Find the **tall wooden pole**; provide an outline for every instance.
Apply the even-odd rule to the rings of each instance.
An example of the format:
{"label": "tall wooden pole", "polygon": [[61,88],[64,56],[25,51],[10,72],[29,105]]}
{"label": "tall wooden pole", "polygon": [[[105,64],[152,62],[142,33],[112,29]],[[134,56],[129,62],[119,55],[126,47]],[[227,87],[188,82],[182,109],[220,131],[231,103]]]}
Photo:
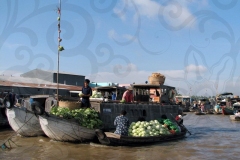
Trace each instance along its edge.
{"label": "tall wooden pole", "polygon": [[60,35],[61,31],[60,27],[61,15],[61,0],[59,0],[59,5],[57,13],[58,13],[58,19],[57,17],[58,23],[58,51],[57,66],[57,106],[59,106],[59,62],[60,50],[61,52],[60,48],[60,44],[62,39],[61,39]]}

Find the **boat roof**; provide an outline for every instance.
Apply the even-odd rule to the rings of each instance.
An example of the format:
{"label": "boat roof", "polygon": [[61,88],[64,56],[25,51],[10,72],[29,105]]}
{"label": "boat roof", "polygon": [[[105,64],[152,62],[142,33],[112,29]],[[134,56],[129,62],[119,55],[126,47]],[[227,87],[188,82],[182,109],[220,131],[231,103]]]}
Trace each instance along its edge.
{"label": "boat roof", "polygon": [[113,86],[105,86],[101,87],[96,87],[93,89],[98,90],[106,90],[119,89],[126,90],[126,88],[125,87]]}
{"label": "boat roof", "polygon": [[176,96],[176,98],[190,98],[190,96]]}
{"label": "boat roof", "polygon": [[233,93],[229,92],[225,92],[221,94],[218,94],[218,96],[233,95]]}
{"label": "boat roof", "polygon": [[153,84],[133,84],[132,87],[135,88],[147,89],[152,88],[156,88],[157,89],[162,88],[163,89],[168,88],[175,89],[175,87],[165,85]]}

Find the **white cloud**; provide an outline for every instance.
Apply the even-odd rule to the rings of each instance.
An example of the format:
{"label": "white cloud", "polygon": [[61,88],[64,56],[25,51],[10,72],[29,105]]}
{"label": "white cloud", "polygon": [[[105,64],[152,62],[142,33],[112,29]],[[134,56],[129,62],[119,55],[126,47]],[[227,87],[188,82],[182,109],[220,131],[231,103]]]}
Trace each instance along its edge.
{"label": "white cloud", "polygon": [[[129,5],[129,1],[124,1],[124,0],[120,2],[123,3],[123,5],[119,5],[113,10],[115,14],[117,14],[124,22],[126,19],[126,13],[124,13],[124,15],[118,11],[120,11],[119,6],[124,6],[124,5],[124,3],[128,3],[128,8],[129,8],[134,11],[133,15],[133,19],[134,23],[139,16],[147,17],[149,19],[154,19],[156,18],[161,14],[167,22],[174,26],[180,25],[189,26],[189,21],[186,19],[190,19],[193,23],[195,18],[193,14],[191,13],[189,9],[189,5],[194,3],[195,5],[199,5],[204,6],[202,5],[206,3],[204,2],[203,4],[197,1],[191,2],[189,2],[185,0],[180,0],[175,2],[171,1],[170,1],[166,4],[163,5],[153,0],[132,0],[132,4],[130,3]],[[135,8],[135,6],[137,8],[137,12]]]}
{"label": "white cloud", "polygon": [[200,73],[205,72],[207,71],[207,68],[201,65],[195,65],[191,64],[187,66],[186,65],[185,70],[188,72],[202,72]]}
{"label": "white cloud", "polygon": [[135,37],[129,34],[126,34],[120,35],[113,29],[112,29],[108,31],[108,36],[110,39],[114,39],[119,41],[124,40],[133,40]]}
{"label": "white cloud", "polygon": [[127,40],[131,40],[135,38],[135,37],[129,34],[123,34],[122,37]]}
{"label": "white cloud", "polygon": [[5,47],[10,49],[14,49],[22,45],[22,44],[15,43],[11,43],[5,42],[4,45]]}
{"label": "white cloud", "polygon": [[121,10],[117,8],[114,8],[113,11],[122,21],[125,21],[126,19],[126,14],[122,13],[121,14]]}
{"label": "white cloud", "polygon": [[117,33],[116,32],[114,29],[108,31],[108,36],[110,39],[115,38],[116,38]]}
{"label": "white cloud", "polygon": [[[165,70],[153,71],[149,71],[139,70],[137,66],[133,64],[129,64],[125,66],[123,66],[118,64],[113,67],[118,69],[120,74],[114,73],[114,71],[110,72],[111,71],[105,72],[99,72],[93,75],[89,75],[85,77],[89,77],[88,78],[96,76],[97,77],[93,80],[91,81],[105,82],[110,81],[120,83],[134,83],[132,82],[139,83],[143,83],[146,81],[148,81],[148,77],[154,72],[158,72],[166,76],[167,83],[171,85],[171,81],[176,81],[179,79],[183,79],[184,77],[184,70]],[[127,74],[123,74],[126,73],[127,71]]]}
{"label": "white cloud", "polygon": [[133,0],[133,3],[137,6],[139,14],[147,17],[148,18],[155,18],[158,14],[160,8],[162,8],[162,6],[158,3],[152,0]]}

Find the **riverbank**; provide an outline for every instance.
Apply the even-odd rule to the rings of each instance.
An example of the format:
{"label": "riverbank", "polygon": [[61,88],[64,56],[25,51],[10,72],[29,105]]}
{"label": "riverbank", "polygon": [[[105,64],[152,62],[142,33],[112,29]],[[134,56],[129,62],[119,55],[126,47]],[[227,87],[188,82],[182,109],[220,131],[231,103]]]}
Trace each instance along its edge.
{"label": "riverbank", "polygon": [[[188,115],[184,117],[184,125],[188,128],[192,135],[182,140],[175,142],[170,142],[159,144],[142,147],[109,147],[92,144],[77,144],[58,142],[53,141],[46,137],[23,138],[18,136],[14,136],[13,140],[19,147],[12,145],[14,147],[9,151],[0,151],[0,159],[56,159],[57,156],[60,159],[113,159],[111,160],[120,159],[124,159],[133,160],[138,159],[145,160],[154,159],[152,160],[161,159],[227,159],[238,159],[240,155],[238,145],[239,147],[238,139],[240,131],[240,123],[231,121],[230,120],[229,116],[217,115],[209,115],[197,116],[192,113],[187,113]],[[8,128],[0,131],[0,142],[2,142],[9,136],[15,132]]]}

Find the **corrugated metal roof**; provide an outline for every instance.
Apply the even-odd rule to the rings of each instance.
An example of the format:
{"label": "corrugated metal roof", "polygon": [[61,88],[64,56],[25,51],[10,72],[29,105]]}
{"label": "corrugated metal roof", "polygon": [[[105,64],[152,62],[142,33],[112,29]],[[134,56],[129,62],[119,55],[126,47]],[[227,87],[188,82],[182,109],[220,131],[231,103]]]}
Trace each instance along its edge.
{"label": "corrugated metal roof", "polygon": [[[56,89],[57,87],[57,83],[53,83],[39,79],[35,78],[30,78],[18,77],[4,76],[0,76],[0,86],[6,86],[21,87],[38,88],[45,88]],[[79,92],[82,88],[81,86],[77,86],[69,85],[59,84],[59,89],[74,90],[79,90]]]}
{"label": "corrugated metal roof", "polygon": [[[28,73],[38,71],[42,71],[50,73],[57,73],[57,71],[51,70],[47,70],[37,69],[33,69],[35,70],[31,70],[25,73]],[[80,75],[68,72],[61,72],[63,71],[59,72],[59,74],[63,74],[72,75],[79,76],[83,76],[86,77],[84,75]],[[24,72],[23,74],[25,74]]]}

